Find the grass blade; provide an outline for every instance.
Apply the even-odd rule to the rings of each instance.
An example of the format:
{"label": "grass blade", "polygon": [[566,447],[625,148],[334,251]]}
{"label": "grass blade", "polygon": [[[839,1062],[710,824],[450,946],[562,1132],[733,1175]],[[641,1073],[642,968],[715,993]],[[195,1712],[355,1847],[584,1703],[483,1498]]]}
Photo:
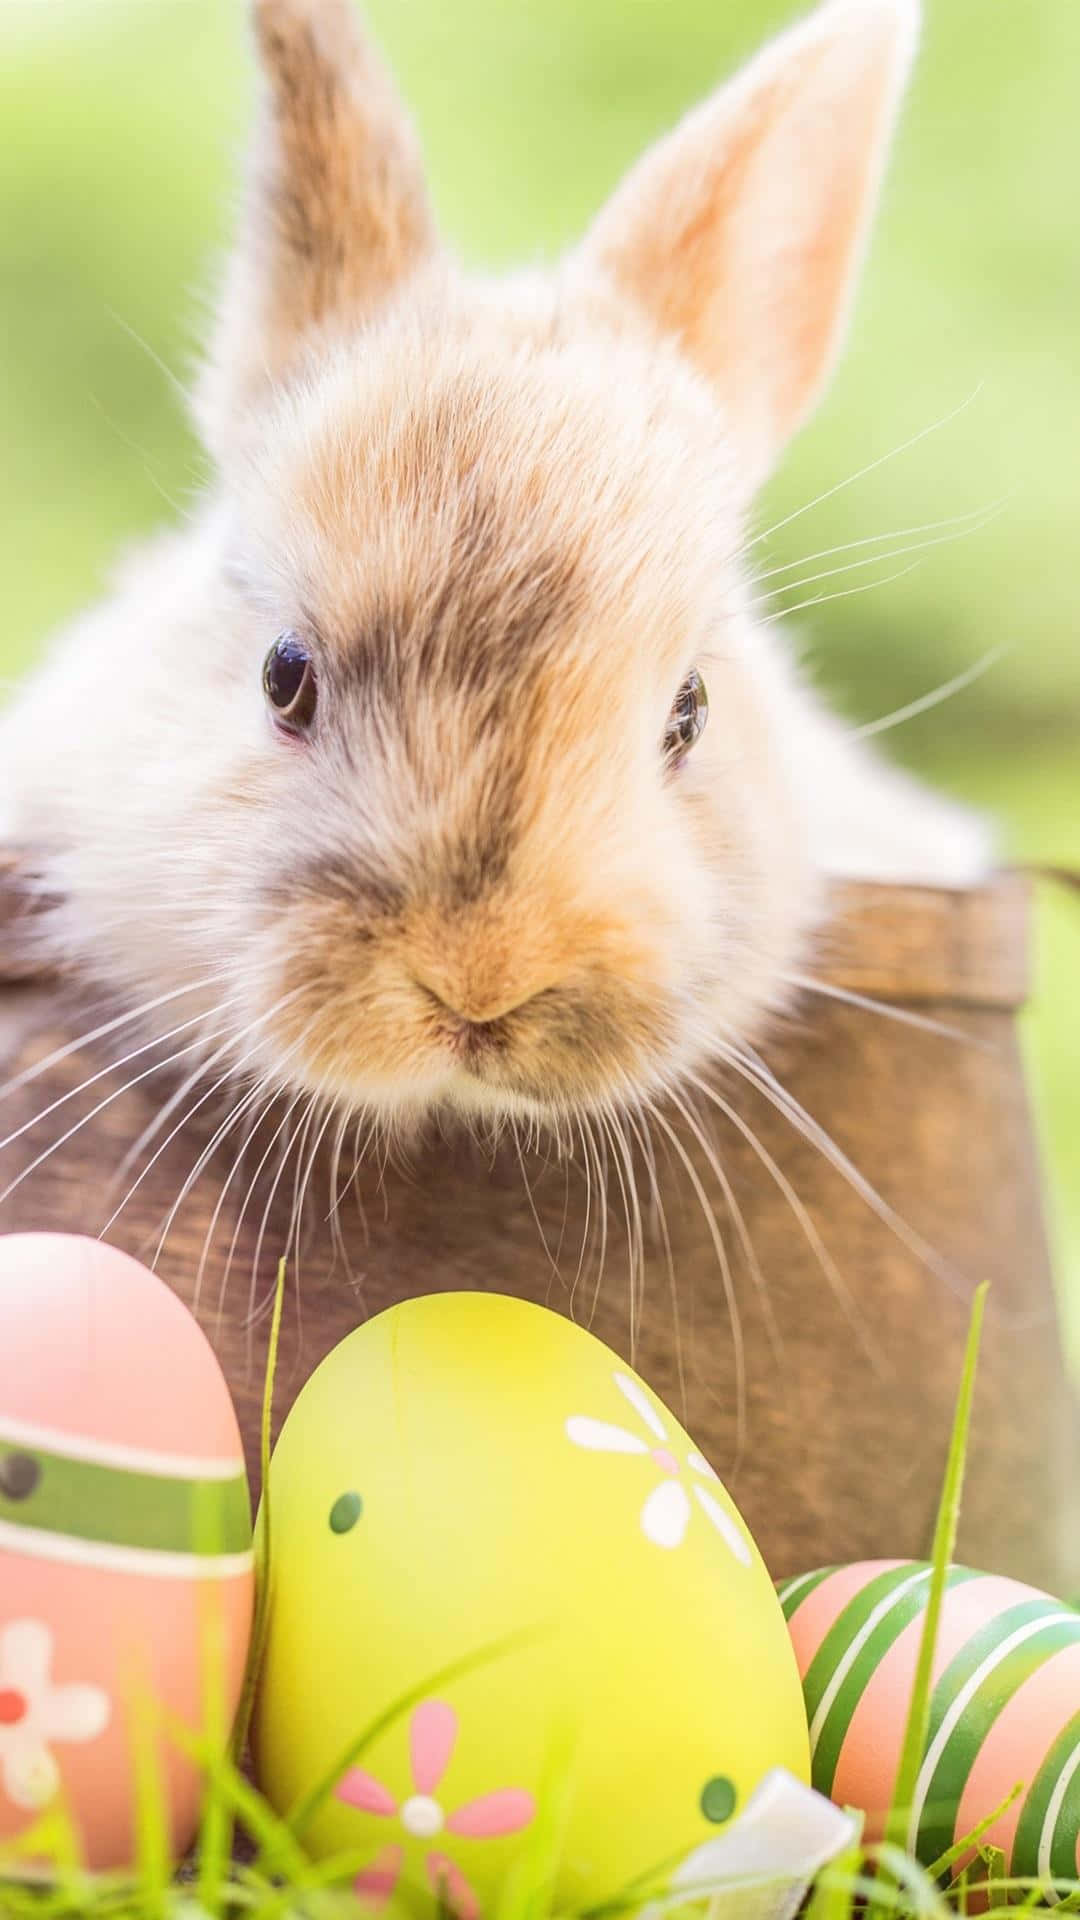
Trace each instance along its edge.
{"label": "grass blade", "polygon": [[926,1745],[929,1724],[933,1664],[948,1573],[954,1551],[958,1527],[976,1373],[988,1284],[984,1282],[976,1289],[973,1300],[963,1368],[933,1541],[931,1579],[912,1695],[891,1805],[886,1824],[886,1841],[899,1848],[914,1841],[908,1831],[917,1780]]}
{"label": "grass blade", "polygon": [[1025,1782],[1018,1782],[995,1809],[984,1817],[969,1833],[964,1835],[927,1867],[926,1871],[931,1879],[938,1880],[966,1853],[976,1851],[980,1841],[1024,1791]]}
{"label": "grass blade", "polygon": [[241,1757],[247,1744],[258,1678],[265,1652],[269,1624],[271,1547],[270,1472],[273,1397],[277,1366],[286,1277],[286,1262],[283,1257],[278,1267],[264,1381],[260,1431],[260,1503],[255,1534],[255,1606],[251,1645],[233,1740],[233,1758]]}

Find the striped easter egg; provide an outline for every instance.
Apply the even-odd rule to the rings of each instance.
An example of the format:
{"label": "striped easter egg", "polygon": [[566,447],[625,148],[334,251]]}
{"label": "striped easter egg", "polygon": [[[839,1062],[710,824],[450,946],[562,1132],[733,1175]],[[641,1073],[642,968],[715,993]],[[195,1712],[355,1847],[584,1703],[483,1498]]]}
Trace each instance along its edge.
{"label": "striped easter egg", "polygon": [[[985,1832],[979,1844],[1001,1848],[1012,1874],[1070,1881],[1080,1876],[1080,1613],[1045,1594],[1011,1579],[950,1567],[933,1667],[929,1727],[908,1822],[907,1845],[927,1866],[983,1823],[1021,1782],[1020,1793]],[[895,1784],[927,1603],[931,1569],[927,1563],[877,1561],[817,1570],[781,1585],[780,1595],[802,1675],[811,1739],[813,1785],[838,1802],[865,1810],[868,1839],[880,1838]]]}
{"label": "striped easter egg", "polygon": [[[250,1633],[254,1579],[249,1491],[235,1412],[220,1367],[201,1329],[170,1289],[137,1262],[99,1242],[64,1235],[0,1237],[0,1848],[21,1842],[48,1811],[61,1805],[73,1819],[85,1862],[94,1869],[127,1865],[136,1851],[136,1735],[145,1713],[161,1709],[197,1734],[207,1733],[208,1704],[216,1700],[219,1728],[237,1707]],[[160,1805],[176,1854],[186,1850],[197,1824],[201,1785],[198,1771],[163,1734],[158,1746]],[[50,1863],[34,1854],[20,1869],[37,1874]]]}

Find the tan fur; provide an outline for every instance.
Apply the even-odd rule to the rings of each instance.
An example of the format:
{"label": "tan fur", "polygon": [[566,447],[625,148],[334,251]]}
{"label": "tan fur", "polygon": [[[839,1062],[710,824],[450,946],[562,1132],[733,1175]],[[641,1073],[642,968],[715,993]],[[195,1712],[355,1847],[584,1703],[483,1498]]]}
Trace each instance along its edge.
{"label": "tan fur", "polygon": [[[32,847],[59,902],[49,917],[53,953],[132,997],[171,995],[159,1031],[202,1014],[229,1067],[404,1123],[444,1105],[497,1121],[509,1114],[553,1119],[650,1095],[729,1043],[745,1042],[783,1001],[831,871],[853,854],[962,882],[986,860],[983,832],[876,767],[813,702],[770,633],[750,619],[740,554],[751,483],[808,406],[832,350],[910,39],[910,0],[834,0],[643,163],[581,248],[550,276],[472,283],[436,248],[412,134],[342,0],[261,0],[254,10],[268,87],[247,218],[199,406],[221,474],[192,530],[161,543],[72,634],[5,723],[0,762],[0,839]],[[320,703],[310,739],[283,741],[267,721],[260,665],[279,632],[303,634],[316,660]],[[678,773],[660,748],[672,702],[691,667],[703,673],[712,703],[708,729]]]}
{"label": "tan fur", "polygon": [[252,151],[243,238],[232,263],[215,350],[195,405],[209,445],[222,452],[245,409],[268,383],[281,377],[300,346],[320,327],[351,325],[437,245],[418,143],[374,51],[360,33],[351,0],[261,0],[253,15],[264,80],[259,126]]}

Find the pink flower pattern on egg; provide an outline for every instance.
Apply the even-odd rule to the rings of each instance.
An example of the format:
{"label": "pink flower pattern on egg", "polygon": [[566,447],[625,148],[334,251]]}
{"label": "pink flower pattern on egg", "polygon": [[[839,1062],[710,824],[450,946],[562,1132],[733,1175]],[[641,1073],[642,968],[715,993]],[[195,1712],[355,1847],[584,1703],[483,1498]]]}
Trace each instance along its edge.
{"label": "pink flower pattern on egg", "polygon": [[[430,1842],[443,1832],[475,1839],[502,1837],[522,1830],[532,1822],[536,1809],[532,1794],[516,1788],[499,1789],[473,1799],[449,1813],[435,1797],[453,1755],[459,1724],[453,1707],[431,1699],[416,1707],[409,1724],[409,1742],[413,1792],[400,1803],[384,1784],[362,1768],[351,1768],[337,1785],[336,1798],[360,1811],[396,1821],[407,1837]],[[424,1867],[433,1892],[459,1920],[479,1920],[479,1901],[460,1868],[445,1852],[431,1847],[424,1856]],[[370,1904],[383,1905],[394,1893],[404,1863],[405,1849],[399,1842],[385,1845],[370,1864],[356,1878],[353,1889]]]}
{"label": "pink flower pattern on egg", "polygon": [[718,1476],[700,1453],[692,1449],[684,1462],[694,1479],[683,1481],[683,1465],[670,1449],[668,1432],[653,1402],[634,1378],[620,1371],[613,1372],[614,1383],[648,1429],[652,1442],[626,1428],[585,1415],[573,1415],[566,1421],[566,1433],[572,1443],[586,1450],[647,1458],[665,1476],[646,1497],[640,1513],[641,1530],[653,1544],[669,1550],[680,1546],[685,1539],[692,1513],[691,1494],[738,1562],[749,1567],[752,1559],[748,1542],[741,1528],[703,1481],[715,1481]]}
{"label": "pink flower pattern on egg", "polygon": [[90,1741],[98,1737],[109,1723],[110,1705],[106,1693],[96,1686],[80,1684],[54,1685],[50,1677],[54,1650],[52,1633],[42,1621],[21,1618],[0,1629],[0,1783],[9,1800],[22,1811],[38,1813],[54,1798],[60,1783],[60,1772],[52,1750],[54,1743]]}

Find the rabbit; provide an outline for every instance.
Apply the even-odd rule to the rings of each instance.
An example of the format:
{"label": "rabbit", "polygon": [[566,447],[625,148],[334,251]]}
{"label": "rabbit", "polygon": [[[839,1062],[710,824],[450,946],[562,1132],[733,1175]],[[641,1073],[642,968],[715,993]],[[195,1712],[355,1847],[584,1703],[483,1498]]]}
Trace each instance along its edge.
{"label": "rabbit", "polygon": [[404,1132],[442,1114],[470,1124],[552,1126],[656,1096],[784,1014],[840,877],[970,887],[993,866],[990,827],[886,765],[821,703],[776,628],[755,609],[747,543],[755,494],[816,402],[840,348],[891,133],[919,34],[919,0],[830,0],[770,44],[642,158],[558,265],[498,279],[464,274],[435,229],[417,139],[349,0],[253,0],[262,89],[238,240],[192,406],[215,476],[188,526],[159,536],[124,565],[106,602],[73,623],[0,719],[0,946],[10,975],[56,967],[128,1004],[163,1044],[181,1033],[229,1073],[284,1093],[308,1093]]}

